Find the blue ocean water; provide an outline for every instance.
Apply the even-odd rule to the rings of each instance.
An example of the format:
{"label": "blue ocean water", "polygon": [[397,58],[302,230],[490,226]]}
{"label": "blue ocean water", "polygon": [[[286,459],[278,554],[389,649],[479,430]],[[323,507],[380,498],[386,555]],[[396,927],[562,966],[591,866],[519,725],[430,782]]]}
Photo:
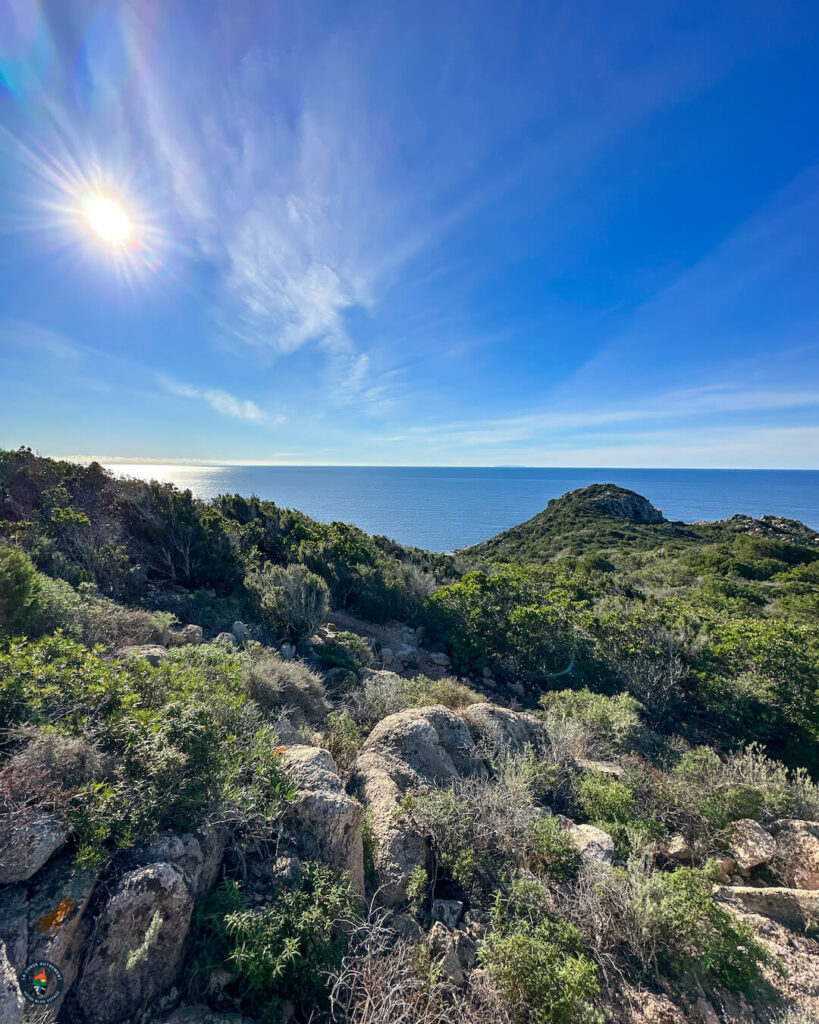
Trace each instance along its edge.
{"label": "blue ocean water", "polygon": [[172,482],[205,499],[221,493],[254,494],[288,508],[296,508],[323,522],[338,520],[355,523],[368,533],[388,535],[399,542],[436,551],[448,551],[478,542],[527,519],[543,509],[550,498],[595,482],[612,482],[644,495],[670,519],[688,521],[724,519],[737,511],[755,516],[767,513],[797,519],[819,530],[819,471],[752,470],[461,468],[192,465],[154,464],[111,464],[106,467],[119,475]]}

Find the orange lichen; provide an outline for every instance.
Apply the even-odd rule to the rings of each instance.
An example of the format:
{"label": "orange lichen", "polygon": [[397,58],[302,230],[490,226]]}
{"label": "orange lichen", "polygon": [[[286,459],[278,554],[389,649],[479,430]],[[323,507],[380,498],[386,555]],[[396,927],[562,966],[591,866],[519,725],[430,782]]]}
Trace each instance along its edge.
{"label": "orange lichen", "polygon": [[54,911],[43,916],[38,923],[37,928],[38,932],[45,932],[52,928],[59,928],[67,916],[77,905],[76,901],[69,897],[62,900],[58,906]]}

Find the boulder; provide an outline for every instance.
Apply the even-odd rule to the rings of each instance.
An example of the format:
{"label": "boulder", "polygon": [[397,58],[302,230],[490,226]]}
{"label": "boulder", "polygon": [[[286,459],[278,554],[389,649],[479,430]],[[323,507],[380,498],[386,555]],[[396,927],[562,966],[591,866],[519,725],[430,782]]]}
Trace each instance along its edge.
{"label": "boulder", "polygon": [[682,864],[690,864],[693,860],[694,852],[691,846],[682,834],[675,834],[669,840],[665,846],[665,851],[668,857]]}
{"label": "boulder", "polygon": [[613,838],[607,833],[601,829],[589,824],[578,825],[573,823],[568,824],[567,831],[568,837],[579,853],[582,861],[607,864],[611,864],[614,858],[615,846]]}
{"label": "boulder", "polygon": [[196,624],[188,624],[175,634],[175,640],[177,644],[181,646],[188,645],[200,645],[203,641],[203,631],[202,627]]}
{"label": "boulder", "polygon": [[469,970],[475,967],[478,961],[478,945],[466,932],[460,931],[456,931],[453,935],[456,953],[461,964],[465,970]]}
{"label": "boulder", "polygon": [[783,819],[771,827],[775,835],[775,852],[770,865],[780,879],[789,887],[807,890],[819,890],[819,823],[794,819]]}
{"label": "boulder", "polygon": [[232,625],[231,632],[239,645],[244,645],[249,640],[250,636],[247,625],[237,620]]}
{"label": "boulder", "polygon": [[776,844],[771,834],[767,831],[753,819],[741,819],[732,823],[729,828],[729,846],[730,852],[741,871],[747,871],[768,862],[775,852]]}
{"label": "boulder", "polygon": [[157,666],[159,663],[167,654],[166,648],[157,644],[145,644],[143,645],[131,645],[120,648],[116,653],[116,657],[121,659],[136,658],[141,658],[147,661],[151,666]]}
{"label": "boulder", "polygon": [[20,807],[0,815],[0,884],[5,885],[27,880],[34,875],[67,840],[67,834],[52,814]]}
{"label": "boulder", "polygon": [[443,975],[454,985],[460,987],[464,985],[465,979],[462,965],[457,953],[454,937],[441,922],[436,922],[428,934],[427,942],[431,955],[439,961]]}
{"label": "boulder", "polygon": [[453,930],[460,919],[463,912],[464,905],[462,901],[458,900],[440,899],[434,899],[432,906],[432,916],[433,920],[442,922],[449,930]]}
{"label": "boulder", "polygon": [[543,722],[529,714],[517,713],[490,703],[477,703],[469,706],[460,712],[460,716],[477,746],[494,754],[513,756],[522,754],[528,748],[536,752],[544,750],[548,745],[548,736]]}
{"label": "boulder", "polygon": [[17,973],[9,960],[4,944],[0,941],[0,1024],[22,1024],[25,1003],[18,982]]}
{"label": "boulder", "polygon": [[288,643],[281,644],[280,651],[281,657],[285,660],[291,660],[295,657],[296,651],[295,645]]}
{"label": "boulder", "polygon": [[156,863],[129,872],[121,880],[116,892],[106,903],[96,921],[86,963],[75,988],[77,1002],[88,1024],[117,1024],[146,1007],[175,981],[180,965],[193,907],[193,899],[182,871],[171,863]]}
{"label": "boulder", "polygon": [[163,1015],[155,1019],[153,1024],[254,1024],[250,1019],[235,1013],[223,1013],[215,1012],[203,1005],[186,1005],[179,1007],[168,1016]]}
{"label": "boulder", "polygon": [[749,912],[771,918],[792,929],[799,931],[816,930],[819,926],[819,891],[815,891],[780,887],[728,886],[716,885],[715,894],[720,898],[739,905],[743,909]]}
{"label": "boulder", "polygon": [[232,632],[223,631],[216,636],[213,641],[214,644],[227,647],[234,648],[239,646],[237,639]]}
{"label": "boulder", "polygon": [[429,660],[435,665],[439,667],[446,668],[451,665],[451,659],[446,653],[438,651],[429,651],[428,656]]}
{"label": "boulder", "polygon": [[226,832],[217,826],[206,824],[199,829],[196,835],[171,833],[159,835],[146,847],[134,853],[134,863],[141,865],[164,862],[172,864],[181,870],[194,898],[205,892],[213,885],[220,867],[226,843]]}
{"label": "boulder", "polygon": [[298,791],[288,807],[288,817],[298,856],[306,860],[317,860],[337,870],[349,872],[353,888],[362,895],[364,891],[363,846],[360,830],[363,808],[345,792],[334,761],[327,750],[303,745],[288,746],[283,755],[283,766],[298,786]]}
{"label": "boulder", "polygon": [[92,924],[85,913],[97,882],[98,871],[78,866],[72,856],[65,856],[49,864],[36,879],[28,904],[28,936],[27,961],[47,960],[58,965],[62,971],[64,983],[62,995],[49,1006],[56,1015],[64,998],[76,979]]}
{"label": "boulder", "polygon": [[423,931],[415,919],[408,914],[396,914],[392,919],[392,926],[396,934],[404,941],[414,944],[422,940],[424,936]]}
{"label": "boulder", "polygon": [[21,972],[28,961],[28,899],[26,887],[21,883],[5,888],[0,899],[0,943],[4,944],[9,962],[17,973]]}

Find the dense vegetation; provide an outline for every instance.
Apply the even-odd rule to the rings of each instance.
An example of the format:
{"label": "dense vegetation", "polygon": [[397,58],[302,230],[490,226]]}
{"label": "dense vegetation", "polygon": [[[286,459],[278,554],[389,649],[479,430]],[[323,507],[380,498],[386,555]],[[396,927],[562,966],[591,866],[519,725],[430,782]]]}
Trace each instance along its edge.
{"label": "dense vegetation", "polygon": [[[640,496],[603,484],[558,499],[532,521],[452,557],[411,549],[338,522],[326,525],[254,497],[224,495],[207,504],[170,485],[115,479],[100,468],[42,459],[23,449],[0,453],[0,793],[5,807],[44,810],[61,821],[81,862],[114,878],[128,852],[161,832],[193,832],[207,822],[229,831],[221,882],[197,905],[183,986],[187,995],[272,1021],[333,1006],[348,1021],[502,1020],[551,1024],[603,1021],[621,984],[701,986],[757,997],[772,959],[749,930],[714,902],[710,888],[733,821],[819,816],[819,534],[789,520],[736,518],[712,524],[669,524]],[[395,711],[437,704],[460,710],[482,699],[476,691],[488,678],[500,703],[527,706],[546,725],[550,751],[492,762],[488,775],[405,797],[399,813],[429,842],[430,862],[413,874],[405,908],[427,929],[435,898],[454,895],[485,918],[481,979],[456,998],[429,954],[394,946],[381,921],[362,923],[365,909],[344,879],[313,863],[288,885],[252,866],[274,861],[295,787],[282,763],[284,729],[329,749],[344,777],[372,728]],[[449,654],[456,675],[378,674],[379,646],[348,630],[317,638],[332,609],[344,609],[371,623],[401,622]],[[605,878],[591,881],[561,821],[593,823],[615,840],[617,865]],[[691,846],[690,866],[665,872],[660,853],[674,835]],[[169,648],[155,664],[125,650],[150,643]],[[390,1015],[386,1007],[399,989],[407,1016]],[[183,627],[201,626],[208,644],[194,646]],[[372,866],[373,837],[364,816],[365,862]],[[248,636],[226,635],[238,619]]]}

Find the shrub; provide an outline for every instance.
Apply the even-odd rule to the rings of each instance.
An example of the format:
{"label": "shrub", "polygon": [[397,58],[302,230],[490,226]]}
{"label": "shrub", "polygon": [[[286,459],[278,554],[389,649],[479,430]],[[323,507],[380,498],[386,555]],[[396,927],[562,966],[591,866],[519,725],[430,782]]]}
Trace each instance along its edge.
{"label": "shrub", "polygon": [[716,828],[721,829],[733,821],[746,818],[759,819],[764,805],[764,796],[757,788],[745,785],[734,785],[720,788],[708,794],[699,801],[698,808],[708,822]]}
{"label": "shrub", "polygon": [[456,679],[450,677],[434,680],[422,675],[407,680],[393,672],[366,672],[361,689],[351,695],[355,716],[367,732],[388,715],[413,707],[424,707],[440,703],[455,710],[480,702],[484,699]]}
{"label": "shrub", "polygon": [[327,731],[324,738],[324,745],[335,761],[340,771],[346,772],[350,770],[363,743],[363,737],[357,724],[347,711],[330,712],[327,717]]}
{"label": "shrub", "polygon": [[404,707],[422,707],[441,704],[453,710],[457,710],[483,701],[482,697],[452,676],[434,680],[423,675],[419,675],[411,679],[403,681],[404,699]]}
{"label": "shrub", "polygon": [[605,1018],[598,1006],[600,993],[596,967],[583,951],[581,933],[567,922],[551,917],[546,908],[546,901],[532,884],[516,882],[509,895],[498,894],[491,916],[491,929],[480,951],[480,962],[495,982],[518,1019],[535,1021],[539,1024],[601,1024]]}
{"label": "shrub", "polygon": [[39,575],[29,557],[19,549],[11,547],[1,547],[0,552],[0,633],[9,636],[22,635],[28,632],[31,623],[36,613],[36,604],[39,591]]}
{"label": "shrub", "polygon": [[340,667],[355,672],[364,667],[369,666],[372,662],[372,655],[369,647],[363,638],[354,633],[347,631],[342,631],[329,640],[317,645],[317,653],[322,663],[328,667]]}
{"label": "shrub", "polygon": [[626,824],[632,820],[634,812],[634,792],[629,786],[610,774],[598,772],[591,772],[584,775],[579,785],[579,802],[585,816],[592,821],[621,823]]}
{"label": "shrub", "polygon": [[580,864],[580,856],[565,830],[557,818],[550,816],[536,818],[530,825],[528,837],[529,855],[529,866],[536,874],[558,882],[568,881],[576,875]]}
{"label": "shrub", "polygon": [[248,575],[245,579],[245,586],[256,597],[261,615],[265,622],[279,633],[287,635],[294,643],[299,644],[308,639],[325,620],[329,611],[329,592],[326,582],[302,565],[294,564],[284,568],[267,562],[260,571]]}
{"label": "shrub", "polygon": [[554,691],[543,694],[540,700],[548,730],[553,742],[576,757],[605,757],[622,753],[634,747],[641,729],[640,715],[641,704],[626,692],[609,697],[585,689]]}
{"label": "shrub", "polygon": [[320,677],[303,662],[295,660],[287,661],[268,648],[257,647],[250,650],[245,660],[244,676],[246,688],[251,698],[264,708],[270,710],[293,710],[296,725],[306,723],[313,725],[323,722],[329,710],[324,684]]}

